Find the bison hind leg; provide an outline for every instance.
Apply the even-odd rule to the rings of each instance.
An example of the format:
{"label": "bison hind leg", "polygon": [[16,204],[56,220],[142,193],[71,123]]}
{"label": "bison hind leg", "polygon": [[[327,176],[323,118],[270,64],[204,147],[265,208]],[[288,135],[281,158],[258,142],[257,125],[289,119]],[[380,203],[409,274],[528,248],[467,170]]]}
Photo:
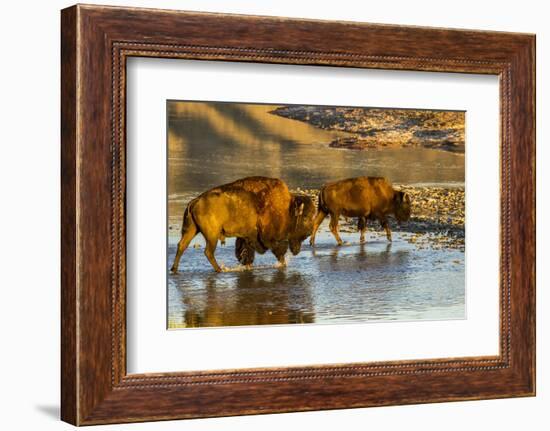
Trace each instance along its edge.
{"label": "bison hind leg", "polygon": [[191,222],[184,231],[180,240],[178,243],[176,255],[173,264],[171,268],[171,273],[177,273],[180,260],[182,255],[188,247],[192,239],[196,236],[198,232],[195,224]]}
{"label": "bison hind leg", "polygon": [[339,214],[335,213],[331,213],[331,217],[329,226],[331,231],[331,232],[336,240],[338,246],[342,246],[343,242],[339,234],[338,228],[339,218]]}
{"label": "bison hind leg", "polygon": [[241,238],[237,238],[235,244],[235,255],[238,261],[243,265],[249,266],[254,262],[255,252],[254,248],[249,245],[245,239]]}
{"label": "bison hind leg", "polygon": [[365,233],[367,226],[367,222],[366,217],[359,217],[358,220],[358,229],[360,232],[360,243],[364,243],[365,241]]}
{"label": "bison hind leg", "polygon": [[216,260],[214,255],[217,245],[218,241],[218,237],[214,236],[215,237],[205,237],[206,241],[206,245],[204,254],[207,258],[216,272],[222,272],[222,268],[221,268]]}

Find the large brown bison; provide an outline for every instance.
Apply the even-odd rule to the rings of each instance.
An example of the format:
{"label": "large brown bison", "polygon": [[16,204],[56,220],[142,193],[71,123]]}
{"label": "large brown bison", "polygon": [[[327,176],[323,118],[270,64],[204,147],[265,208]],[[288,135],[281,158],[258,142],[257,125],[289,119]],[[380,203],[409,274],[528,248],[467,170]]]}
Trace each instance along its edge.
{"label": "large brown bison", "polygon": [[387,219],[387,215],[394,215],[399,222],[406,221],[410,218],[411,210],[411,203],[410,198],[406,193],[394,189],[389,181],[381,177],[357,177],[326,184],[320,191],[318,201],[318,211],[314,221],[313,231],[310,238],[310,245],[314,245],[316,232],[326,216],[330,214],[330,229],[339,246],[343,243],[338,231],[338,223],[340,215],[358,218],[358,227],[360,231],[360,241],[364,242],[365,238],[366,224],[367,219],[374,219],[379,221],[385,230],[388,241],[392,241],[391,234]]}
{"label": "large brown bison", "polygon": [[278,179],[263,177],[248,177],[212,189],[205,192],[190,202],[185,211],[182,224],[182,236],[179,242],[175,259],[171,271],[177,272],[181,256],[193,238],[200,232],[206,239],[205,255],[217,272],[222,271],[214,256],[218,240],[224,241],[226,237],[237,237],[236,256],[243,264],[252,264],[255,252],[264,253],[270,249],[280,262],[284,263],[285,255],[290,245],[292,253],[300,252],[301,243],[312,232],[315,209],[312,201],[291,195],[285,183]]}

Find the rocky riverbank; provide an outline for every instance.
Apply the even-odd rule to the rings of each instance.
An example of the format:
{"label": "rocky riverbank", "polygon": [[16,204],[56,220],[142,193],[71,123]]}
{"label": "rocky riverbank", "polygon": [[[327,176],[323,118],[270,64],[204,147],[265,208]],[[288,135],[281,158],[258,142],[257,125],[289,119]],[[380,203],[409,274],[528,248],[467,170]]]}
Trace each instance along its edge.
{"label": "rocky riverbank", "polygon": [[446,111],[426,110],[341,107],[303,106],[284,106],[269,112],[275,115],[308,123],[321,129],[347,132],[349,136],[336,139],[327,144],[331,147],[355,150],[383,147],[409,147],[420,146],[454,152],[464,153],[465,144],[465,113],[461,111]]}
{"label": "rocky riverbank", "polygon": [[[450,188],[426,186],[396,186],[397,189],[405,191],[410,195],[412,204],[412,212],[410,220],[400,225],[391,216],[389,219],[391,230],[401,232],[403,237],[408,241],[415,244],[419,248],[448,248],[464,250],[465,242],[465,200],[464,187]],[[350,219],[342,217],[340,223],[340,231],[350,233],[357,233],[357,219]],[[385,234],[379,223],[374,221],[368,221],[368,232],[377,234],[383,237]],[[292,192],[306,194],[317,202],[319,190],[295,188]],[[321,227],[328,230],[328,216]]]}

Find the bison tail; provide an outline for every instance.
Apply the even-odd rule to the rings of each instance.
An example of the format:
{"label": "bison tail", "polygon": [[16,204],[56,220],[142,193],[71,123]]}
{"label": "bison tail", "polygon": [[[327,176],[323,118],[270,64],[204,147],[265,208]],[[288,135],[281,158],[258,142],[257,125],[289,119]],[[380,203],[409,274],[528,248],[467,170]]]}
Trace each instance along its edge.
{"label": "bison tail", "polygon": [[321,211],[327,214],[329,213],[329,210],[325,203],[323,196],[324,192],[324,189],[321,189],[319,194],[318,197],[318,211]]}
{"label": "bison tail", "polygon": [[195,222],[193,218],[192,212],[192,208],[197,200],[192,200],[187,206],[184,212],[181,231],[182,235],[184,235],[188,230],[193,229],[198,230],[198,227]]}

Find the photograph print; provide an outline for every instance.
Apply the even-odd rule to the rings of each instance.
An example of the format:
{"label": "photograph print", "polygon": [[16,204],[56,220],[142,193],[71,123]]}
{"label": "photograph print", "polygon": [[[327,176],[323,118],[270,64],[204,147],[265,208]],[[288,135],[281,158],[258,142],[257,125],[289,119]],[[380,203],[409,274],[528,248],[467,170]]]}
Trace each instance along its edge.
{"label": "photograph print", "polygon": [[167,100],[167,299],[167,329],[270,325],[366,323],[370,322],[465,319],[465,112],[431,109],[299,105]]}

